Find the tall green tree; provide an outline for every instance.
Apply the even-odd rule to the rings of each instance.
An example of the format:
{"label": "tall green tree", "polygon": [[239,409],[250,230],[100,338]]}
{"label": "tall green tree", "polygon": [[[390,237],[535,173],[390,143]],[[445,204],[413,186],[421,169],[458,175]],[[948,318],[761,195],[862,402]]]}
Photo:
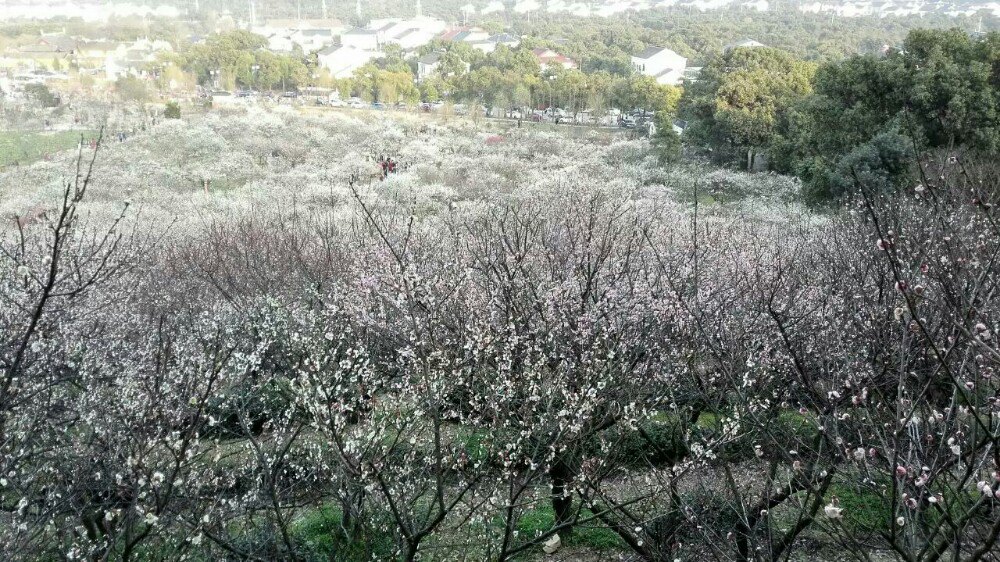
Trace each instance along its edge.
{"label": "tall green tree", "polygon": [[778,125],[792,106],[811,94],[815,65],[795,58],[786,52],[774,48],[759,47],[755,48],[735,48],[712,60],[689,90],[684,109],[692,124],[689,134],[693,142],[708,146],[720,160],[742,163],[751,169],[759,152],[767,150],[776,134]]}
{"label": "tall green tree", "polygon": [[[778,152],[784,156],[773,163],[781,171],[800,175],[805,182],[808,194],[816,201],[835,199],[850,192],[858,167],[873,175],[879,162],[884,166],[878,176],[895,180],[873,182],[881,188],[889,189],[904,182],[921,151],[946,148],[991,153],[1000,151],[1000,34],[992,33],[979,40],[960,30],[920,30],[910,33],[901,50],[883,56],[865,55],[823,65],[815,75],[815,93],[788,114]],[[898,146],[907,146],[904,162],[899,161]]]}

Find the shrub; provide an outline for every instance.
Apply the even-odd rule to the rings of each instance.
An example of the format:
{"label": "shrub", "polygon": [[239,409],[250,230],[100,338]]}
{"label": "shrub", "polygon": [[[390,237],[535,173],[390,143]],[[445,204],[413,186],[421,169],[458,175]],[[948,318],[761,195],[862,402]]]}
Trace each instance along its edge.
{"label": "shrub", "polygon": [[605,432],[605,438],[614,445],[611,453],[615,458],[631,466],[658,466],[672,464],[685,457],[688,453],[682,425],[675,416],[661,415],[639,424],[635,429],[624,427],[617,427]]}
{"label": "shrub", "polygon": [[833,170],[812,184],[807,194],[810,200],[817,201],[838,199],[851,195],[859,182],[871,191],[888,193],[894,190],[906,179],[910,176],[913,163],[912,146],[908,139],[894,132],[886,132],[878,135],[865,144],[858,146],[843,157]]}
{"label": "shrub", "polygon": [[59,106],[61,102],[59,96],[55,94],[44,84],[32,84],[25,85],[24,90],[26,96],[35,100],[44,108],[51,108]]}
{"label": "shrub", "polygon": [[268,422],[286,414],[292,406],[292,394],[287,380],[279,379],[269,379],[261,384],[245,381],[212,398],[205,411],[218,422],[210,433],[217,435],[233,437],[246,435],[247,431],[242,424],[246,423],[252,436],[260,434]]}
{"label": "shrub", "polygon": [[181,119],[181,110],[180,106],[177,102],[173,101],[169,101],[166,105],[164,112],[164,117],[168,119]]}

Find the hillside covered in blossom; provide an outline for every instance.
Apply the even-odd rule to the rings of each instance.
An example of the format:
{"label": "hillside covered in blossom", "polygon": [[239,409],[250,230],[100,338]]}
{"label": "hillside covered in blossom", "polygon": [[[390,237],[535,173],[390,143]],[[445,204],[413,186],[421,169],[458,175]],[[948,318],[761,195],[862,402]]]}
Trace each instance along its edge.
{"label": "hillside covered in blossom", "polygon": [[0,177],[0,212],[5,217],[0,260],[0,553],[9,560],[742,560],[993,560],[1000,534],[997,392],[997,260],[1000,231],[992,209],[997,187],[996,163],[972,153],[919,159],[916,180],[891,196],[857,176],[856,195],[837,208],[806,208],[797,178],[710,168],[691,160],[669,163],[650,141],[598,128],[581,134],[464,120],[252,108],[162,120],[130,135],[107,133],[37,163],[8,167]]}

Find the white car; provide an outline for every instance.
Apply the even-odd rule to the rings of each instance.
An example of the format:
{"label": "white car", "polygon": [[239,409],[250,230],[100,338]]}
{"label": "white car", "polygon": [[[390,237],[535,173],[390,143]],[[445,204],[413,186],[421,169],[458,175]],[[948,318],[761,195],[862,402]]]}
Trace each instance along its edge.
{"label": "white car", "polygon": [[348,106],[354,109],[363,109],[369,106],[361,100],[357,98],[353,98],[348,101]]}

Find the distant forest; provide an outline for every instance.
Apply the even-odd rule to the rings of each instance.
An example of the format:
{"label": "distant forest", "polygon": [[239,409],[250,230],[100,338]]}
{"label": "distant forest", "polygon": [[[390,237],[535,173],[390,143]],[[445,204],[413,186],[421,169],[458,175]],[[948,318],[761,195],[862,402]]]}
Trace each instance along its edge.
{"label": "distant forest", "polygon": [[[885,45],[899,45],[911,29],[959,28],[965,30],[1000,30],[1000,18],[984,13],[973,17],[917,16],[881,18],[844,18],[779,9],[759,12],[736,8],[704,12],[688,8],[670,8],[649,10],[608,17],[582,18],[563,13],[553,14],[539,11],[526,14],[515,14],[511,11],[484,15],[469,14],[467,21],[494,31],[508,30],[518,35],[531,37],[583,63],[583,71],[607,70],[613,72],[633,53],[651,45],[668,47],[689,58],[689,66],[703,66],[729,43],[749,38],[786,51],[802,59],[816,61],[839,60],[852,54],[873,52]],[[403,17],[414,13],[416,0],[362,0],[362,22],[356,17],[356,3],[351,0],[326,0],[327,15],[351,25],[363,24],[372,19],[386,17]],[[258,21],[288,17],[319,18],[323,13],[323,0],[254,0]],[[228,12],[237,22],[246,20],[251,0],[197,0],[200,11],[197,18],[210,29]],[[422,13],[451,22],[462,22],[465,16],[460,8],[470,4],[481,10],[487,0],[422,0]],[[139,3],[172,5],[188,10],[194,16],[195,0],[131,0]],[[148,27],[145,33],[166,38],[179,31],[172,24],[159,25],[137,22]],[[109,35],[135,33],[126,22],[118,21],[108,31]],[[8,29],[0,28],[0,34],[11,36]],[[25,31],[20,26],[15,35]]]}

